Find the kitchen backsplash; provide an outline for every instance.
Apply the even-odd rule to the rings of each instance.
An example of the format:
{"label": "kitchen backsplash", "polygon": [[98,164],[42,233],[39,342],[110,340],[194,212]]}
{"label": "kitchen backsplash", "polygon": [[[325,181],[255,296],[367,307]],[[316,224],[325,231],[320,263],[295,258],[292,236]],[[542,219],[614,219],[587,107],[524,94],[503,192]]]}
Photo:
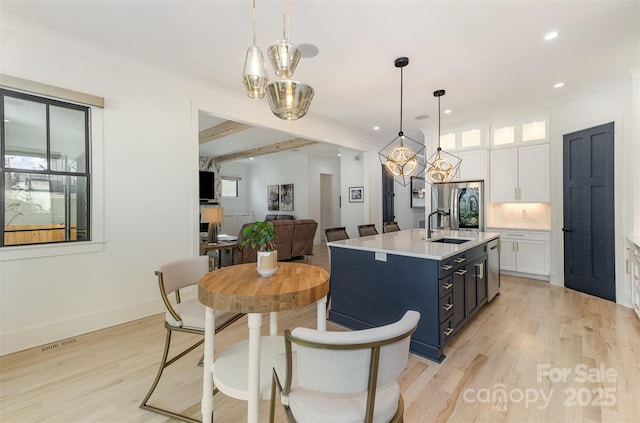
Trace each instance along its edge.
{"label": "kitchen backsplash", "polygon": [[487,214],[486,227],[520,229],[543,230],[550,230],[551,222],[551,205],[547,203],[487,203]]}

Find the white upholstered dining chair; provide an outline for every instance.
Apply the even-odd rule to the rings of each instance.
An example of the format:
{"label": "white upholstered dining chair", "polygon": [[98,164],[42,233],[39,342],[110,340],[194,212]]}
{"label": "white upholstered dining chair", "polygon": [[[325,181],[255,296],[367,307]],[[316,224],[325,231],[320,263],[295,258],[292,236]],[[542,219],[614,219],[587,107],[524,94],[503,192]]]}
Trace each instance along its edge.
{"label": "white upholstered dining chair", "polygon": [[[156,377],[144,400],[140,403],[140,408],[189,422],[199,422],[201,421],[173,411],[149,404],[149,400],[157,386],[164,370],[166,368],[204,343],[205,309],[196,296],[183,301],[180,295],[180,290],[190,286],[196,286],[200,277],[209,271],[209,256],[200,256],[173,261],[162,265],[159,270],[155,272],[158,278],[160,293],[166,309],[164,326],[166,330],[165,346]],[[174,331],[200,335],[204,337],[188,348],[169,359],[169,354],[172,334]],[[225,328],[244,315],[240,314],[216,311],[215,320],[220,322],[216,328],[216,333]]]}
{"label": "white upholstered dining chair", "polygon": [[410,338],[417,326],[420,315],[417,311],[410,310],[397,322],[376,328],[347,332],[320,331],[306,328],[297,328],[285,331],[285,353],[275,357],[271,397],[270,422],[273,422],[276,398],[278,391],[289,422],[335,423],[348,422],[403,422],[404,405],[397,380],[407,366],[409,352]]}

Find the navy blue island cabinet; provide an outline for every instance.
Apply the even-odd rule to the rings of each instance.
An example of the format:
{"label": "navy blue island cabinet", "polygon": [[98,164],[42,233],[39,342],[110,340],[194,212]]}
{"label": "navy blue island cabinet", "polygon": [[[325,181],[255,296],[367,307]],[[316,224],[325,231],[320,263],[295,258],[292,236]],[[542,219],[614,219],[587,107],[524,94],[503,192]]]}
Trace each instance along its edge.
{"label": "navy blue island cabinet", "polygon": [[381,326],[399,320],[408,309],[419,311],[421,315],[418,326],[411,339],[410,352],[440,363],[445,357],[443,350],[446,344],[481,307],[487,303],[487,244],[486,242],[440,260],[348,248],[331,245],[331,270],[330,274],[331,296],[330,321],[355,330]]}

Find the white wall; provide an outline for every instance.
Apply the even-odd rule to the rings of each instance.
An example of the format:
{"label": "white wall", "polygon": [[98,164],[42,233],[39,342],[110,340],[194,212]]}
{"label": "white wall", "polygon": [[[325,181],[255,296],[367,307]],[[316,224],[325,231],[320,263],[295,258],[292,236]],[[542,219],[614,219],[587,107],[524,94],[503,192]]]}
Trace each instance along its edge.
{"label": "white wall", "polygon": [[225,214],[229,212],[241,212],[250,211],[250,192],[249,183],[250,171],[248,165],[240,163],[233,163],[223,162],[220,166],[220,171],[221,177],[231,177],[240,178],[238,181],[238,198],[226,197],[221,197],[220,202],[221,206],[225,209]]}
{"label": "white wall", "polygon": [[[256,220],[263,220],[267,214],[289,214],[293,215],[297,218],[308,218],[309,214],[309,209],[308,200],[309,196],[308,187],[308,172],[307,172],[309,160],[306,154],[294,157],[266,159],[252,164],[250,170],[250,184],[249,188],[250,196],[250,208],[255,212]],[[272,185],[280,185],[283,184],[294,184],[294,211],[269,211],[267,208],[267,186]]]}
{"label": "white wall", "polygon": [[[363,137],[307,115],[302,121],[289,122],[274,119],[261,103],[248,99],[241,89],[232,93],[186,79],[15,18],[2,13],[0,21],[0,72],[21,78],[104,97],[103,126],[96,128],[104,140],[104,153],[93,156],[93,168],[104,168],[104,180],[97,181],[104,197],[94,198],[94,224],[100,227],[104,222],[104,238],[99,230],[94,252],[43,257],[8,260],[5,251],[0,251],[0,355],[144,317],[162,310],[154,272],[162,262],[198,254],[198,110],[237,121],[268,127],[313,140],[330,142],[366,152],[359,177],[354,166],[341,165],[343,209],[342,217],[352,236],[357,236],[357,225],[366,221],[380,221],[380,166],[375,164],[377,152]],[[564,129],[575,130],[622,114],[625,127],[617,134],[623,136],[615,158],[623,157],[625,175],[634,173],[629,167],[631,161],[637,164],[638,123],[631,130],[631,84],[624,84],[554,110],[551,127],[558,125],[552,137],[552,181],[559,175],[557,142]],[[638,186],[627,186],[616,173],[618,209],[638,203]],[[309,196],[296,188],[304,182],[287,178],[273,183],[296,183],[295,215],[311,215]],[[347,186],[365,186],[365,203],[347,203]],[[554,206],[553,247],[555,262],[562,245],[557,238],[561,226]],[[266,214],[265,183],[262,189],[265,194],[250,201],[250,208],[261,204],[262,210],[256,210],[256,218]],[[15,247],[11,251],[65,250],[60,245],[49,248]],[[629,212],[616,211],[621,216],[639,216],[637,207]],[[616,236],[616,244],[628,228],[627,221]],[[624,188],[633,190],[624,201],[619,194]],[[307,168],[299,176],[311,185]],[[617,251],[619,268],[623,256]],[[561,200],[555,191],[553,201]]]}
{"label": "white wall", "polygon": [[616,167],[614,172],[615,188],[615,199],[616,301],[620,304],[631,306],[624,285],[624,236],[633,233],[633,221],[640,212],[634,205],[638,203],[640,192],[632,177],[635,173],[640,159],[637,154],[639,144],[637,123],[638,119],[634,115],[632,89],[635,83],[631,80],[624,82],[552,109],[551,114],[551,132],[550,169],[552,213],[551,220],[551,246],[552,250],[551,271],[551,283],[564,286],[564,269],[562,225],[563,221],[562,194],[562,179],[563,135],[614,121],[615,123],[614,136],[615,148],[614,159]]}
{"label": "white wall", "polygon": [[[341,219],[341,226],[345,227],[349,237],[354,238],[359,236],[357,226],[361,224],[374,223],[369,221],[369,205],[372,200],[370,193],[373,184],[365,184],[364,164],[363,155],[350,152],[342,155],[340,162],[341,188],[340,192],[341,200],[341,207],[340,211]],[[364,198],[364,202],[349,202],[349,187],[363,187]],[[380,185],[380,178],[376,184]],[[380,232],[381,228],[377,225]]]}
{"label": "white wall", "polygon": [[337,220],[339,213],[338,209],[341,182],[340,161],[337,157],[334,159],[322,158],[309,156],[308,179],[308,184],[307,189],[309,193],[309,218],[314,219],[318,222],[318,229],[313,243],[320,243],[322,237],[321,216],[322,212],[322,208],[327,206],[321,203],[321,174],[332,175],[333,193],[330,204],[334,209],[333,217]]}
{"label": "white wall", "polygon": [[[310,139],[334,141],[360,149],[366,148],[366,140],[332,125],[305,117],[304,122],[287,122],[274,119],[261,104],[248,99],[242,91],[231,93],[180,77],[33,24],[2,14],[0,21],[0,73],[104,97],[103,126],[96,128],[104,140],[104,155],[94,150],[93,169],[104,168],[104,181],[98,180],[96,192],[103,191],[104,197],[94,198],[93,223],[99,228],[104,217],[104,233],[94,233],[93,252],[51,256],[51,252],[68,250],[66,246],[14,247],[0,250],[0,355],[62,339],[161,312],[162,308],[154,272],[160,264],[174,259],[198,254],[198,111],[202,110],[222,117],[272,128]],[[309,214],[307,194],[296,190],[296,214],[303,216]],[[29,254],[35,257],[12,260],[9,256]],[[308,179],[307,169],[298,167],[302,180]],[[302,183],[288,178],[275,183]],[[263,197],[260,202],[252,198],[251,206],[266,203]],[[46,249],[50,257],[40,257]]]}

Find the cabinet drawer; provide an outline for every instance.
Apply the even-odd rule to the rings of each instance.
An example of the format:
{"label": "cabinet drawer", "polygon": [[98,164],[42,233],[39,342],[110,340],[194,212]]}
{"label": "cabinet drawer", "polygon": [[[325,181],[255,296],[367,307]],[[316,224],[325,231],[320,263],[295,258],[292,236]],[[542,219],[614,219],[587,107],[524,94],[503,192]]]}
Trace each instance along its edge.
{"label": "cabinet drawer", "polygon": [[454,329],[453,328],[453,319],[452,317],[440,324],[441,336],[441,345],[443,346],[447,344],[448,342],[453,336]]}
{"label": "cabinet drawer", "polygon": [[453,261],[454,257],[450,257],[440,261],[439,277],[442,278],[446,276],[451,274],[453,269],[456,267],[456,263]]}
{"label": "cabinet drawer", "polygon": [[439,300],[440,307],[440,315],[439,322],[443,322],[447,319],[451,317],[453,313],[453,294],[452,292]]}
{"label": "cabinet drawer", "polygon": [[522,231],[502,230],[500,232],[502,237],[517,240],[547,241],[551,238],[549,232],[542,232],[544,231],[537,232],[533,231],[529,232]]}
{"label": "cabinet drawer", "polygon": [[461,266],[464,265],[467,259],[467,252],[469,251],[464,251],[454,256],[444,259],[440,263],[440,279],[452,273],[452,271]]}
{"label": "cabinet drawer", "polygon": [[452,283],[452,276],[450,275],[446,277],[441,279],[440,278],[439,284],[440,282],[439,291],[439,296],[440,298],[446,295],[451,293],[452,291],[453,284]]}

